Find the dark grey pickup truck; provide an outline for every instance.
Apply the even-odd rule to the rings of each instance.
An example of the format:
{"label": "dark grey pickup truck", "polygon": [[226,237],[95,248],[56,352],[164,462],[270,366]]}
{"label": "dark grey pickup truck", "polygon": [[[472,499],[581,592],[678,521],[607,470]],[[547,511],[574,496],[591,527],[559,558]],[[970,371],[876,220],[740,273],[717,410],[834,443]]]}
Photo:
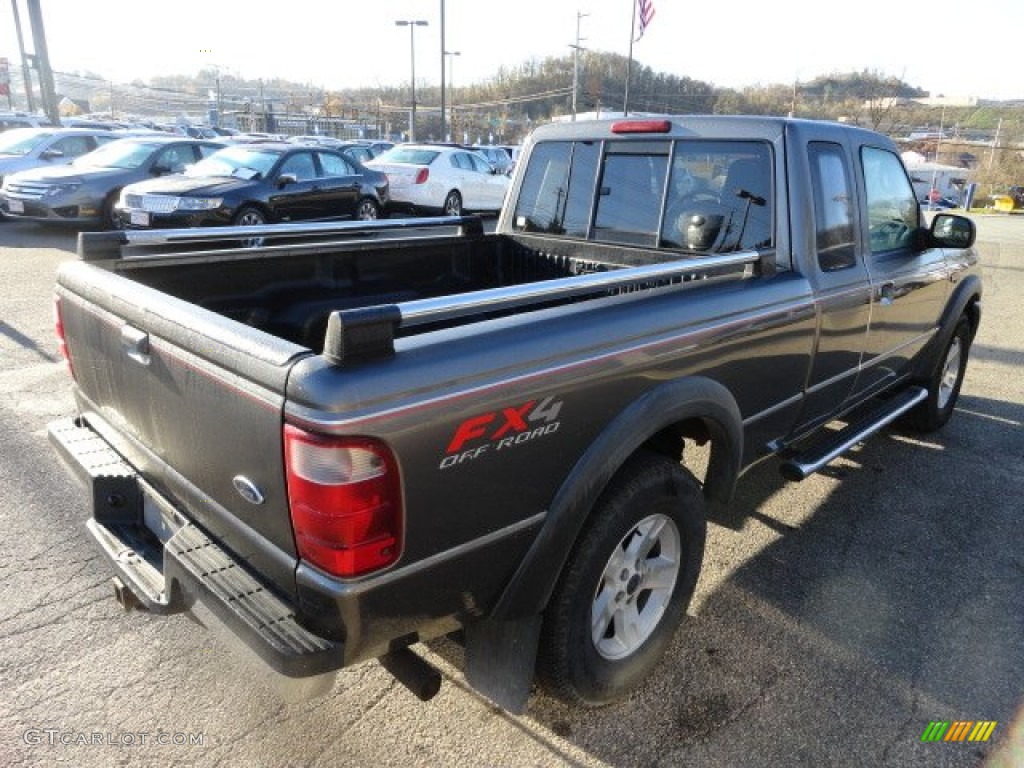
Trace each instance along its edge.
{"label": "dark grey pickup truck", "polygon": [[78,414],[50,426],[55,449],[88,488],[89,529],[111,562],[119,601],[158,612],[188,610],[246,644],[276,676],[319,691],[340,667],[377,659],[424,699],[436,692],[441,677],[414,647],[446,634],[464,643],[466,680],[503,707],[522,709],[535,678],[569,701],[593,706],[623,696],[654,668],[687,608],[701,570],[707,504],[727,504],[743,471],[772,456],[786,478],[799,481],[895,419],[919,431],[941,428],[954,409],[981,310],[974,224],[967,218],[940,212],[926,225],[895,146],[879,134],[836,124],[769,118],[687,116],[547,125],[530,136],[494,234],[475,217],[80,235],[80,258],[61,267],[56,285],[57,333],[74,382]]}

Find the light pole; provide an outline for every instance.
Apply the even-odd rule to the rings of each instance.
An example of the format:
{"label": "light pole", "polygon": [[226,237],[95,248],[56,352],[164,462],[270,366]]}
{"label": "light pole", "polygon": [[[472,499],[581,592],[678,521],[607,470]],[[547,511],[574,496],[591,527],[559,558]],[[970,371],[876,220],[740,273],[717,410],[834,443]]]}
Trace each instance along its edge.
{"label": "light pole", "polygon": [[[457,141],[455,130],[454,82],[453,77],[453,65],[454,57],[462,55],[460,51],[445,51],[444,53],[448,60],[448,88],[450,92],[449,104],[450,108],[451,141]],[[442,132],[442,141],[445,138]]]}
{"label": "light pole", "polygon": [[409,127],[410,141],[415,141],[416,137],[415,132],[416,110],[415,67],[415,54],[414,31],[416,26],[428,26],[427,20],[395,20],[396,26],[408,26],[410,31],[411,73],[411,106]]}

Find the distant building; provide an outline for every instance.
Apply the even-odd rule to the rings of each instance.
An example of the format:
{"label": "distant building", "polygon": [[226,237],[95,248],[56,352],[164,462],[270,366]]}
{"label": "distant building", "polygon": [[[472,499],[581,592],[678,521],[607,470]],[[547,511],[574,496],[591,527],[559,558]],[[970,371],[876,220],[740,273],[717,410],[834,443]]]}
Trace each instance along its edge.
{"label": "distant building", "polygon": [[979,97],[973,96],[939,95],[912,99],[916,102],[924,106],[935,107],[979,107]]}

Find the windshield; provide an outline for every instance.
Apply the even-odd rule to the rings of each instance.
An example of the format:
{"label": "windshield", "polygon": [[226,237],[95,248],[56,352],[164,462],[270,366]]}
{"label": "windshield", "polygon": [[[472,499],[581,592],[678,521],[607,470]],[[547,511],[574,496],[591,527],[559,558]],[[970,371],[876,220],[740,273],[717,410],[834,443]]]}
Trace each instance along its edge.
{"label": "windshield", "polygon": [[417,165],[428,165],[438,156],[439,152],[432,150],[401,147],[396,147],[386,151],[376,158],[382,163],[401,163]]}
{"label": "windshield", "polygon": [[139,142],[124,139],[115,141],[82,156],[73,161],[73,165],[102,168],[111,168],[132,169],[139,168],[149,159],[155,150],[164,145],[160,143]]}
{"label": "windshield", "polygon": [[233,177],[247,179],[266,177],[281,155],[280,151],[234,147],[230,147],[218,151],[197,163],[186,171],[185,175],[191,177]]}
{"label": "windshield", "polygon": [[0,154],[8,155],[25,156],[34,148],[51,135],[53,131],[42,131],[30,128],[26,129],[13,129],[0,134]]}

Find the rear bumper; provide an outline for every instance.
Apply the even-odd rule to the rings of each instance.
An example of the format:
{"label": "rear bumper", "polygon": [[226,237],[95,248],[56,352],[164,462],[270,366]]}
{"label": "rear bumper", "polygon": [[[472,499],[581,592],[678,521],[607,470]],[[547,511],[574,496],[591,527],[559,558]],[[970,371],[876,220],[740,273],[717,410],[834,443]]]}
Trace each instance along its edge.
{"label": "rear bumper", "polygon": [[287,678],[312,677],[337,670],[344,665],[344,644],[315,635],[300,625],[291,607],[157,493],[95,432],[81,420],[65,419],[49,424],[50,441],[69,470],[89,491],[93,513],[86,526],[122,582],[143,606],[155,613],[191,612],[232,641],[239,640],[274,671]]}

